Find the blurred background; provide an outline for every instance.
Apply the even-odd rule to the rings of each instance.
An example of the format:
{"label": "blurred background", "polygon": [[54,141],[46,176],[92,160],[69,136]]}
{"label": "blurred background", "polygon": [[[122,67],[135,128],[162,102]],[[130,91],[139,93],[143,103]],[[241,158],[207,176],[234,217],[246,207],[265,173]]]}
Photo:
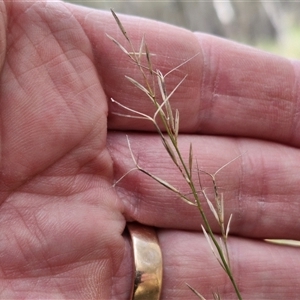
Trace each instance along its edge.
{"label": "blurred background", "polygon": [[91,7],[108,10],[112,8],[117,12],[141,16],[166,22],[187,28],[193,31],[200,31],[231,39],[291,58],[300,58],[300,1],[266,0],[239,1],[235,0],[181,1],[177,0],[159,1],[138,1],[134,0],[124,1],[86,1],[68,0],[68,2]]}

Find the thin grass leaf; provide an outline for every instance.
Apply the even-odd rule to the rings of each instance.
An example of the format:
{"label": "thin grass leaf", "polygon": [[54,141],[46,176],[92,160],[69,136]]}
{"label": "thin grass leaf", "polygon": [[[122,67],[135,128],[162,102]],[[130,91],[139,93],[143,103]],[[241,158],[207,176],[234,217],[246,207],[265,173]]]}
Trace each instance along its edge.
{"label": "thin grass leaf", "polygon": [[192,143],[190,143],[189,154],[189,164],[188,162],[189,172],[190,177],[192,180],[192,172],[193,158],[193,154]]}
{"label": "thin grass leaf", "polygon": [[163,136],[161,136],[162,140],[162,142],[169,155],[175,164],[178,165],[177,161],[176,156],[171,146],[170,145],[170,144],[167,139]]}
{"label": "thin grass leaf", "polygon": [[209,199],[205,192],[205,190],[202,190],[202,193],[206,201],[207,202],[210,209],[218,223],[219,223],[219,217],[217,212],[211,201]]}
{"label": "thin grass leaf", "polygon": [[141,168],[139,168],[140,170],[149,176],[153,179],[160,183],[160,184],[164,186],[168,189],[177,194],[181,194],[179,190],[178,190],[173,186],[166,181],[156,176]]}
{"label": "thin grass leaf", "polygon": [[210,174],[211,178],[212,178],[212,182],[215,196],[215,201],[218,207],[219,205],[219,195],[218,188],[216,184],[215,174]]}
{"label": "thin grass leaf", "polygon": [[[173,93],[174,93],[178,86],[172,91],[170,95],[167,95],[167,93],[165,85],[164,77],[161,72],[157,69],[157,76],[158,84],[163,102],[162,101],[162,106],[165,106],[167,118],[166,117],[167,124],[168,122],[169,129],[175,138],[176,141],[178,135],[178,131],[180,129],[175,126],[179,127],[179,118],[178,120],[176,126],[176,121],[174,118],[171,105],[170,104],[169,100]],[[180,117],[178,113],[178,118]],[[180,82],[179,85],[181,84]]]}
{"label": "thin grass leaf", "polygon": [[[176,109],[175,114],[175,130],[174,134],[176,139],[176,143],[177,142],[179,131],[179,111],[180,110]],[[190,175],[192,174],[191,172]]]}
{"label": "thin grass leaf", "polygon": [[220,196],[220,204],[218,208],[219,208],[219,216],[220,222],[223,226],[224,224],[224,201],[223,192]]}
{"label": "thin grass leaf", "polygon": [[225,261],[225,262],[230,269],[230,259],[227,246],[227,240],[223,237],[221,238],[220,239],[219,246],[221,247],[223,255],[223,257]]}
{"label": "thin grass leaf", "polygon": [[[132,109],[111,98],[111,101],[121,107],[125,109],[126,110],[138,115],[140,117],[136,117],[137,118],[148,120],[152,122],[153,123],[155,123],[155,121],[149,116],[145,114],[138,111]],[[113,114],[127,117],[134,118],[135,116],[128,115],[116,113],[113,113]]]}
{"label": "thin grass leaf", "polygon": [[169,71],[164,75],[164,77],[168,76],[170,74],[181,67],[182,66],[186,64],[200,54],[200,52],[197,53],[193,56],[186,60],[182,63],[177,66]]}
{"label": "thin grass leaf", "polygon": [[126,75],[125,76],[126,80],[127,79],[134,85],[142,91],[149,96],[150,95],[148,90],[141,84],[134,79]]}
{"label": "thin grass leaf", "polygon": [[[169,100],[182,83],[185,79],[186,79],[187,75],[181,80],[171,92],[168,96],[165,85],[164,77],[160,71],[156,71],[158,72],[158,77],[157,75],[158,80],[158,84],[160,89],[161,97],[162,95],[163,102],[166,108],[168,119],[168,123],[172,126],[170,126],[174,135],[177,132],[175,123],[171,106]],[[179,121],[178,124],[179,126]]]}
{"label": "thin grass leaf", "polygon": [[194,205],[194,203],[193,203],[187,198],[177,189],[173,186],[164,180],[152,174],[141,167],[138,164],[134,156],[128,136],[126,135],[128,145],[132,159],[137,169],[150,177],[168,189],[176,194],[187,203],[191,205]]}
{"label": "thin grass leaf", "polygon": [[187,77],[189,75],[185,75],[182,79],[171,92],[168,96],[168,99],[171,98],[174,93],[179,87],[182,83]]}
{"label": "thin grass leaf", "polygon": [[157,75],[158,84],[160,89],[160,93],[162,97],[163,101],[164,100],[167,98],[167,94],[164,81],[164,77],[160,70],[158,70],[156,71]]}
{"label": "thin grass leaf", "polygon": [[197,203],[193,202],[189,199],[185,197],[180,197],[184,202],[190,205],[195,206],[197,207]]}
{"label": "thin grass leaf", "polygon": [[[164,104],[168,101],[167,99],[163,101],[158,107],[153,117],[153,119],[156,119],[158,114],[160,114],[161,118],[166,122],[169,123],[169,117],[167,116],[166,115],[163,109],[163,107],[166,105]],[[168,132],[169,127],[165,129],[167,129]]]}
{"label": "thin grass leaf", "polygon": [[162,99],[162,103],[160,106],[160,111],[162,111],[162,109],[165,105],[166,111],[166,113],[165,120],[168,125],[168,128],[165,129],[169,132],[173,132],[172,128],[174,127],[172,125],[170,126],[174,121],[173,120],[172,109],[171,111],[170,106],[168,102],[169,101],[168,99],[164,81],[164,78],[162,74],[158,69],[157,71],[157,79],[161,97]]}
{"label": "thin grass leaf", "polygon": [[223,240],[220,236],[219,241],[219,245],[221,249],[227,264],[228,264],[227,250],[224,239]]}
{"label": "thin grass leaf", "polygon": [[174,137],[175,127],[175,121],[173,115],[172,109],[169,101],[169,97],[167,97],[165,103],[166,110],[168,119],[169,121],[169,125],[172,131],[171,131]]}
{"label": "thin grass leaf", "polygon": [[123,117],[127,118],[138,119],[143,120],[147,120],[149,119],[141,116],[137,116],[125,114],[114,112],[113,112],[110,114]]}
{"label": "thin grass leaf", "polygon": [[228,162],[217,170],[214,174],[215,175],[221,171],[223,169],[236,160],[241,157],[241,156],[245,153],[241,154]]}
{"label": "thin grass leaf", "polygon": [[144,35],[143,34],[141,42],[138,56],[139,60],[139,63],[141,63],[142,55],[143,55],[143,51],[145,47]]}
{"label": "thin grass leaf", "polygon": [[117,180],[116,179],[115,183],[111,186],[114,187],[121,181],[130,173],[133,171],[139,170],[136,168],[137,167],[133,168],[128,171]]}
{"label": "thin grass leaf", "polygon": [[113,10],[112,8],[111,11],[111,12],[119,28],[123,34],[125,38],[126,38],[128,42],[130,42],[129,37],[128,39],[127,33],[125,29],[117,16]]}
{"label": "thin grass leaf", "polygon": [[196,159],[197,172],[198,182],[202,192],[204,190],[202,186],[201,178],[200,173],[201,170],[199,169],[198,160]]}
{"label": "thin grass leaf", "polygon": [[139,169],[138,166],[137,162],[132,151],[131,145],[128,135],[126,135],[127,142],[130,153],[130,154],[135,165],[137,169]]}
{"label": "thin grass leaf", "polygon": [[210,247],[212,252],[223,269],[227,274],[226,268],[225,268],[221,259],[215,245],[214,246],[214,242],[213,242],[211,237],[210,236],[207,232],[203,225],[201,225],[202,229],[202,230],[207,241]]}
{"label": "thin grass leaf", "polygon": [[213,294],[214,300],[221,300],[221,296],[220,296],[219,292],[213,292]]}
{"label": "thin grass leaf", "polygon": [[202,300],[206,300],[207,299],[203,297],[197,290],[192,287],[187,283],[186,284],[191,291],[198,297]]}
{"label": "thin grass leaf", "polygon": [[185,202],[190,205],[191,205],[195,206],[196,205],[187,198],[177,189],[173,186],[164,180],[154,175],[142,168],[138,165],[135,166],[139,169],[137,170],[139,170],[147,175],[165,187],[176,194]]}
{"label": "thin grass leaf", "polygon": [[203,225],[201,225],[202,229],[202,230],[207,241],[211,249],[215,256],[216,256],[215,252],[215,248],[212,243],[211,239]]}
{"label": "thin grass leaf", "polygon": [[136,160],[132,151],[131,145],[130,142],[128,135],[126,135],[128,145],[132,159],[137,169],[144,173],[167,188],[168,189],[177,194],[181,197],[184,197],[184,195],[178,190],[173,186],[167,182],[156,176],[147,171],[139,166]]}
{"label": "thin grass leaf", "polygon": [[145,47],[146,57],[147,61],[150,74],[152,75],[153,73],[153,69],[151,59],[149,50],[147,45],[145,42],[145,46],[144,49]]}
{"label": "thin grass leaf", "polygon": [[226,239],[227,239],[229,234],[230,228],[230,226],[232,218],[233,215],[231,214],[228,221],[225,234]]}
{"label": "thin grass leaf", "polygon": [[[155,81],[155,77],[158,75],[156,74],[158,73],[154,72],[152,64],[151,55],[152,55],[149,51],[147,43],[145,43],[145,49],[147,62],[148,66],[148,70],[151,76],[151,79],[152,89],[154,97],[155,97],[156,91]],[[154,104],[156,101],[155,99]],[[155,74],[156,76],[154,76]]]}
{"label": "thin grass leaf", "polygon": [[121,44],[114,38],[108,34],[106,32],[106,36],[116,44],[122,51],[132,59],[132,57],[131,53],[127,51],[125,47]]}

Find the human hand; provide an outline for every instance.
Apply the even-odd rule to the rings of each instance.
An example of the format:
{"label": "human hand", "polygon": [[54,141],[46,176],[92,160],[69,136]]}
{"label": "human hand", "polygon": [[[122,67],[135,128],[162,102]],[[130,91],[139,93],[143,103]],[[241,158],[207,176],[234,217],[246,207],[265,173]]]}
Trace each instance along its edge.
{"label": "human hand", "polygon": [[[217,288],[224,299],[234,299],[234,294],[225,274],[217,263],[200,231],[201,219],[195,207],[189,206],[144,175],[133,171],[113,189],[113,182],[133,167],[125,136],[128,132],[132,149],[139,162],[153,173],[183,188],[180,176],[175,173],[151,124],[110,114],[121,109],[106,102],[111,97],[136,110],[152,111],[151,104],[125,80],[124,75],[136,76],[133,66],[117,47],[106,37],[105,32],[117,38],[120,34],[111,14],[57,2],[6,2],[1,6],[1,139],[1,206],[0,215],[1,237],[1,298],[118,299],[129,299],[132,282],[132,251],[127,237],[122,235],[126,222],[134,220],[158,228],[158,235],[164,259],[164,273],[162,299],[190,299],[194,296],[184,283],[189,284],[209,298],[213,289]],[[244,299],[277,299],[298,297],[298,249],[268,244],[260,240],[266,238],[299,239],[297,193],[299,150],[300,139],[297,129],[297,92],[299,88],[299,62],[294,62],[227,41],[199,33],[193,34],[188,31],[160,23],[123,16],[122,21],[134,41],[138,44],[144,32],[151,52],[157,54],[153,58],[154,65],[165,73],[200,51],[199,56],[169,77],[168,86],[172,89],[184,75],[189,75],[172,99],[172,106],[180,110],[181,126],[180,144],[184,153],[188,153],[189,142],[193,142],[194,154],[203,170],[212,172],[241,153],[242,157],[218,173],[217,180],[224,193],[226,215],[233,213],[229,246],[233,271]],[[107,137],[107,115],[109,110],[109,117]]]}

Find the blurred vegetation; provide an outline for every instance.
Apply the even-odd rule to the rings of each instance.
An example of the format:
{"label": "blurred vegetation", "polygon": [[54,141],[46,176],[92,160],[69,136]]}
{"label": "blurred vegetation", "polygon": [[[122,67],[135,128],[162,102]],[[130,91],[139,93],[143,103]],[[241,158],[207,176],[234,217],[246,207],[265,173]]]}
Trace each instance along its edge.
{"label": "blurred vegetation", "polygon": [[282,0],[270,1],[259,0],[247,1],[240,0],[182,1],[177,0],[161,1],[138,1],[134,0],[128,1],[86,1],[68,0],[68,2],[106,10],[113,8],[116,12],[140,16],[158,20],[184,27],[194,31],[200,31],[227,38],[251,45],[282,55],[293,58],[300,58],[300,1],[286,1]]}
{"label": "blurred vegetation", "polygon": [[281,55],[286,57],[300,59],[300,26],[290,26],[287,31],[285,35],[283,40],[279,42],[273,41],[262,41],[255,45],[256,46],[261,49]]}

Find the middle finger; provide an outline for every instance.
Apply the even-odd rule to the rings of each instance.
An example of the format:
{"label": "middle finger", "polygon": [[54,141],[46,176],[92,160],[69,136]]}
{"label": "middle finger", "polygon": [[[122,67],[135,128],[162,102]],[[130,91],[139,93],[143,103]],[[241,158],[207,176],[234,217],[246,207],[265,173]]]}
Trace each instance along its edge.
{"label": "middle finger", "polygon": [[[187,163],[188,161],[189,143],[193,143],[194,161],[194,181],[200,193],[200,188],[197,175],[196,159],[200,169],[213,174],[221,167],[236,157],[241,156],[223,169],[216,176],[216,182],[220,193],[223,193],[226,221],[232,213],[231,233],[244,236],[260,238],[284,238],[299,239],[300,221],[298,217],[300,212],[297,196],[300,192],[299,182],[300,174],[297,166],[300,159],[300,154],[297,149],[279,144],[249,139],[185,135],[179,139],[180,148]],[[151,225],[166,228],[199,230],[201,221],[199,212],[196,207],[183,202],[179,197],[152,179],[137,171],[132,171],[117,184],[117,189],[125,205],[125,213],[127,218]],[[175,168],[162,145],[159,136],[152,134],[146,134],[129,133],[132,151],[140,166],[155,175],[168,182],[188,196],[191,192],[181,174]],[[115,166],[115,179],[119,178],[134,167],[126,139],[125,133],[109,133],[109,145]],[[209,177],[202,173],[201,181],[206,193],[212,198],[213,188]],[[218,226],[207,206],[206,201],[202,198],[202,204],[211,222],[214,230],[218,230]]]}

